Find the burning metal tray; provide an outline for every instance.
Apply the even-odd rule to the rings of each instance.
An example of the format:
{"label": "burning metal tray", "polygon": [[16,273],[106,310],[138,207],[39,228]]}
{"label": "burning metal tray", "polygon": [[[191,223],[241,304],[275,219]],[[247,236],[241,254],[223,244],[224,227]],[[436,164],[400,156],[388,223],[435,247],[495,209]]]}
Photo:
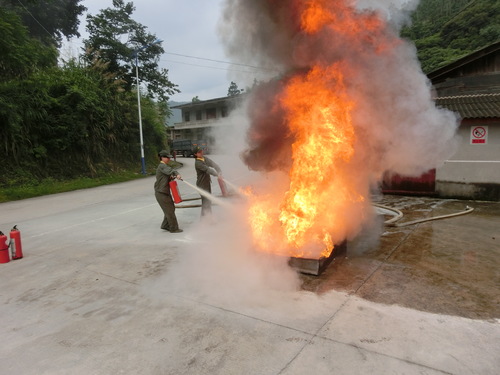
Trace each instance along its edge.
{"label": "burning metal tray", "polygon": [[321,274],[336,257],[340,256],[345,254],[347,250],[347,245],[346,241],[342,242],[342,243],[335,245],[333,250],[328,257],[322,257],[318,259],[300,258],[294,257],[290,257],[289,264],[291,267],[304,274],[314,275],[317,276]]}

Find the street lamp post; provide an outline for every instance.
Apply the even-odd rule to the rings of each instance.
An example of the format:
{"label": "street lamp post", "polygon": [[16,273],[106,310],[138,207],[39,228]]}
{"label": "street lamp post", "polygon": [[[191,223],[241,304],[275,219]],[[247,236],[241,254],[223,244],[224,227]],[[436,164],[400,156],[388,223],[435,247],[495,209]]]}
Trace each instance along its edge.
{"label": "street lamp post", "polygon": [[142,120],[141,110],[140,91],[140,86],[138,70],[138,53],[143,50],[155,44],[161,43],[163,41],[158,39],[153,42],[135,50],[134,53],[135,57],[136,83],[138,107],[139,129],[140,137],[141,159],[141,164],[142,168],[141,172],[144,176],[146,173],[145,159],[144,152],[144,144],[143,139]]}

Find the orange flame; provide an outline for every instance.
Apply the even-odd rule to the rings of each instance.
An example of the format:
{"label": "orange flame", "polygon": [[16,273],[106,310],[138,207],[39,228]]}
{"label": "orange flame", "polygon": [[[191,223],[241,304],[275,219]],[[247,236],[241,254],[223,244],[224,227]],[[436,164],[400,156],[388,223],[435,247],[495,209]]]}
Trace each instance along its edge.
{"label": "orange flame", "polygon": [[[355,185],[349,164],[355,153],[354,146],[356,138],[351,116],[355,103],[348,95],[344,83],[343,73],[348,69],[341,61],[328,66],[319,63],[309,69],[307,73],[297,73],[284,83],[284,88],[278,100],[285,113],[285,119],[293,142],[290,156],[292,164],[288,174],[289,182],[286,191],[270,193],[263,197],[247,191],[249,198],[249,221],[256,247],[261,250],[288,256],[317,258],[330,255],[336,241],[345,240],[346,227],[344,214],[351,206],[362,204],[366,201]],[[343,1],[319,0],[305,0],[301,6],[300,29],[307,34],[314,34],[324,29],[350,36],[356,41],[356,34],[361,33],[361,38],[372,38],[371,34],[383,29],[382,21],[374,15],[357,14],[355,10]],[[385,48],[382,41],[377,47]]]}
{"label": "orange flame", "polygon": [[329,11],[324,8],[323,4],[317,1],[312,1],[306,4],[307,8],[303,11],[302,16],[301,23],[302,29],[308,33],[312,33],[316,32],[322,28],[324,24],[329,24],[335,21],[335,14]]}
{"label": "orange flame", "polygon": [[[353,157],[355,136],[350,115],[353,105],[345,93],[341,72],[337,64],[326,68],[314,67],[308,74],[293,77],[288,83],[280,99],[281,104],[286,111],[289,128],[295,139],[291,151],[292,166],[289,173],[289,188],[277,206],[274,195],[254,197],[249,210],[250,222],[256,245],[262,250],[299,257],[315,256],[318,246],[322,251],[320,256],[328,256],[333,248],[331,231],[335,230],[336,224],[341,218],[338,213],[339,209],[347,200],[362,201],[363,197],[351,192],[348,179],[344,176],[339,165],[348,162]],[[317,249],[309,248],[312,242]]]}
{"label": "orange flame", "polygon": [[359,35],[363,33],[368,34],[382,30],[384,28],[384,24],[382,20],[374,14],[363,14],[357,13],[353,7],[349,5],[349,2],[343,1],[336,1],[334,5],[331,0],[308,0],[304,2],[301,20],[301,29],[307,33],[311,34],[319,31],[325,28],[334,29],[336,33],[343,34]]}

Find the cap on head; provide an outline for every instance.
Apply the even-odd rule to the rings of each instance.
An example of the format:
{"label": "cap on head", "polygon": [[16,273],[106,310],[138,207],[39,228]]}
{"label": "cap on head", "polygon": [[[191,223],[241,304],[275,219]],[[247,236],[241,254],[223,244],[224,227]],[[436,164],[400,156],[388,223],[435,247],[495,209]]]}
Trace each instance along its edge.
{"label": "cap on head", "polygon": [[161,157],[173,158],[173,157],[168,151],[164,150],[163,150],[159,152],[158,155],[161,159]]}
{"label": "cap on head", "polygon": [[200,147],[195,147],[193,150],[193,154],[196,154],[204,150]]}

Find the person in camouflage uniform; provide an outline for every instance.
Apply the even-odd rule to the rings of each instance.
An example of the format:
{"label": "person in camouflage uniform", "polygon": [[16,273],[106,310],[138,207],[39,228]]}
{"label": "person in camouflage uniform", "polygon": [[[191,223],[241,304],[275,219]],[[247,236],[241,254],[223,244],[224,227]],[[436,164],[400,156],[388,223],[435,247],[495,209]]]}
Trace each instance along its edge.
{"label": "person in camouflage uniform", "polygon": [[172,157],[166,150],[161,150],[158,155],[160,162],[156,170],[156,180],[154,185],[155,197],[163,212],[164,216],[161,226],[161,228],[172,233],[179,233],[184,231],[179,228],[178,222],[175,213],[175,206],[171,195],[169,183],[172,180],[176,178],[181,180],[181,176],[175,169],[168,165],[169,162]]}
{"label": "person in camouflage uniform", "polygon": [[[208,158],[203,155],[203,148],[198,147],[193,150],[193,152],[196,158],[195,163],[195,168],[197,176],[196,186],[210,193],[211,193],[211,175],[216,177],[221,178],[222,176],[221,168],[212,160]],[[202,202],[201,217],[210,217],[212,213],[211,206],[211,200],[203,195],[201,197]]]}

